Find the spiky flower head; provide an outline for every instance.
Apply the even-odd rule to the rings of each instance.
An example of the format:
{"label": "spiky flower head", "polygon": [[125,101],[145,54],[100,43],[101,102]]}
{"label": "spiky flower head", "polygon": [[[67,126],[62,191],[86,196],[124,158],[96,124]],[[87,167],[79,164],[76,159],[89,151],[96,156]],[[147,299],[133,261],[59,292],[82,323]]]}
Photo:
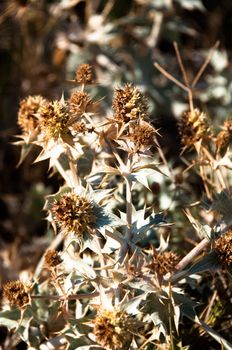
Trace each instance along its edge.
{"label": "spiky flower head", "polygon": [[84,133],[88,131],[88,129],[86,125],[83,121],[79,121],[81,122],[77,122],[73,123],[72,127],[73,131],[77,133],[78,134]]}
{"label": "spiky flower head", "polygon": [[148,104],[147,100],[139,88],[135,87],[130,84],[126,84],[123,88],[116,89],[112,105],[114,112],[114,117],[117,121],[122,123],[126,123],[130,121],[137,121],[140,119],[144,119],[148,117]]}
{"label": "spiky flower head", "polygon": [[96,218],[94,210],[94,205],[91,201],[86,198],[70,192],[62,195],[59,199],[55,201],[51,209],[51,210],[55,223],[64,230],[65,233],[74,232],[78,236],[80,236],[87,231],[89,231],[93,228],[97,218]]}
{"label": "spiky flower head", "polygon": [[61,263],[61,259],[58,252],[55,250],[48,250],[45,255],[44,258],[45,266],[48,267],[54,267],[60,264]]}
{"label": "spiky flower head", "polygon": [[60,100],[55,100],[57,101],[49,102],[42,107],[40,111],[41,119],[41,128],[45,136],[45,138],[49,140],[50,138],[57,139],[63,134],[67,132],[68,128],[67,129],[67,124],[69,120],[69,116],[67,106],[64,101]]}
{"label": "spiky flower head", "polygon": [[222,129],[218,134],[216,138],[216,140],[217,150],[220,151],[226,149],[231,141],[232,137],[232,119],[225,121]]}
{"label": "spiky flower head", "polygon": [[18,113],[18,124],[22,130],[24,134],[29,134],[35,131],[39,126],[39,121],[38,116],[42,107],[46,104],[47,101],[41,96],[40,95],[36,95],[34,96],[29,96],[21,101],[20,103],[20,107]]}
{"label": "spiky flower head", "polygon": [[222,263],[223,264],[230,267],[232,264],[232,229],[231,229],[219,237],[215,240],[213,245],[216,253],[217,253],[219,259]]}
{"label": "spiky flower head", "polygon": [[200,110],[195,108],[194,110],[186,112],[183,114],[182,119],[180,125],[180,131],[182,144],[185,146],[191,146],[196,142],[202,139],[206,139],[210,137],[211,135],[208,119],[205,113],[200,111]]}
{"label": "spiky flower head", "polygon": [[93,73],[92,66],[88,64],[82,64],[77,68],[75,77],[75,81],[80,84],[89,84],[93,83]]}
{"label": "spiky flower head", "polygon": [[141,122],[133,127],[130,132],[129,136],[129,140],[134,144],[134,148],[135,152],[140,151],[144,151],[148,149],[154,144],[154,140],[155,130],[150,124],[144,121],[141,121]]}
{"label": "spiky flower head", "polygon": [[90,97],[89,94],[83,91],[76,91],[72,93],[69,100],[69,110],[72,115],[81,115],[86,112],[90,111],[93,106],[93,102]]}
{"label": "spiky flower head", "polygon": [[8,301],[10,305],[16,305],[20,308],[22,308],[27,305],[30,301],[29,292],[29,287],[25,285],[26,284],[21,281],[18,280],[14,281],[10,281],[6,283],[3,287],[3,295]]}
{"label": "spiky flower head", "polygon": [[172,272],[175,270],[175,267],[179,261],[179,257],[174,252],[168,251],[167,252],[159,253],[156,255],[154,257],[153,261],[149,266],[151,269],[152,270],[156,272],[159,276],[162,276],[169,272],[171,273]]}
{"label": "spiky flower head", "polygon": [[129,344],[132,339],[132,333],[135,333],[137,329],[136,324],[132,317],[128,315],[126,311],[122,310],[111,310],[101,309],[98,313],[96,318],[94,322],[95,324],[93,332],[96,337],[96,342],[106,349],[114,350],[127,349]]}

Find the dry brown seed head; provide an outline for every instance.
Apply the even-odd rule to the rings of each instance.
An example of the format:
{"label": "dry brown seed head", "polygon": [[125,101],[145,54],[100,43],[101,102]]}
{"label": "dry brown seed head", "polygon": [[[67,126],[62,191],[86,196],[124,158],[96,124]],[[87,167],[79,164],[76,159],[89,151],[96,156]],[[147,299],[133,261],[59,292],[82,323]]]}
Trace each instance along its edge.
{"label": "dry brown seed head", "polygon": [[139,88],[134,87],[130,84],[126,84],[123,88],[116,89],[112,105],[114,112],[114,117],[117,121],[122,123],[126,123],[130,121],[137,121],[141,119],[144,119],[148,117],[148,104],[147,100]]}
{"label": "dry brown seed head", "polygon": [[224,123],[223,128],[225,130],[229,130],[227,131],[232,132],[232,119],[228,119],[230,120],[226,120]]}
{"label": "dry brown seed head", "polygon": [[59,226],[63,229],[65,233],[73,232],[80,237],[85,231],[89,231],[93,228],[96,221],[96,217],[94,211],[94,205],[87,199],[76,194],[72,193],[66,193],[61,196],[61,198],[54,203],[51,210],[54,220],[57,224]]}
{"label": "dry brown seed head", "polygon": [[202,139],[206,139],[210,137],[211,135],[208,119],[205,113],[197,109],[192,110],[194,111],[189,111],[184,113],[180,124],[180,131],[182,144],[185,146],[191,146],[196,142]]}
{"label": "dry brown seed head", "polygon": [[54,267],[60,264],[62,261],[60,257],[58,252],[55,250],[48,250],[45,255],[44,258],[45,266],[48,267]]}
{"label": "dry brown seed head", "polygon": [[88,131],[88,129],[86,125],[82,120],[81,122],[77,122],[72,125],[72,127],[73,131],[79,134],[80,133],[84,133]]}
{"label": "dry brown seed head", "polygon": [[8,301],[10,305],[16,305],[20,308],[22,308],[29,303],[30,300],[28,290],[29,288],[22,282],[18,280],[14,281],[10,281],[6,283],[3,287],[3,295]]}
{"label": "dry brown seed head", "polygon": [[131,318],[125,311],[121,310],[103,310],[105,309],[99,311],[95,320],[95,324],[93,332],[95,334],[97,343],[104,347],[104,348],[112,350],[116,350],[125,349],[125,347],[132,339],[132,332],[136,332],[138,327],[136,326],[137,322]]}
{"label": "dry brown seed head", "polygon": [[232,119],[228,120],[226,120],[223,125],[223,130],[218,133],[216,140],[217,150],[219,151],[228,147],[229,143],[231,142],[232,136]]}
{"label": "dry brown seed head", "polygon": [[179,258],[177,254],[173,252],[162,252],[164,253],[159,253],[155,256],[154,257],[153,261],[150,265],[149,263],[149,267],[159,275],[161,276],[164,275],[169,272],[173,272],[175,269],[175,267],[179,261]]}
{"label": "dry brown seed head", "polygon": [[57,139],[61,136],[62,133],[66,133],[68,129],[67,128],[67,124],[69,120],[68,110],[67,109],[67,105],[62,101],[52,101],[54,102],[49,102],[42,107],[40,112],[41,118],[41,128],[45,135],[45,138],[49,140],[50,138]]}
{"label": "dry brown seed head", "polygon": [[80,84],[90,84],[94,82],[93,79],[93,75],[92,66],[88,64],[82,64],[77,68],[75,77],[75,81]]}
{"label": "dry brown seed head", "polygon": [[150,124],[144,121],[143,121],[131,128],[131,130],[129,136],[130,142],[131,140],[134,144],[135,151],[143,151],[149,148],[154,144],[154,140],[155,130]]}
{"label": "dry brown seed head", "polygon": [[84,113],[91,111],[91,107],[93,107],[93,102],[90,97],[88,93],[81,91],[76,91],[72,93],[69,100],[69,110],[70,114],[75,115],[81,115]]}
{"label": "dry brown seed head", "polygon": [[227,266],[231,266],[232,264],[232,230],[229,230],[214,241],[213,246],[221,262]]}
{"label": "dry brown seed head", "polygon": [[45,105],[47,101],[41,96],[40,95],[37,95],[33,96],[29,96],[21,101],[20,103],[20,107],[18,113],[18,124],[22,130],[24,134],[28,134],[32,132],[37,128],[39,127],[39,119],[38,119],[41,107]]}
{"label": "dry brown seed head", "polygon": [[217,150],[219,151],[228,147],[230,141],[232,137],[232,135],[230,131],[226,130],[223,130],[219,132],[216,138],[216,142]]}

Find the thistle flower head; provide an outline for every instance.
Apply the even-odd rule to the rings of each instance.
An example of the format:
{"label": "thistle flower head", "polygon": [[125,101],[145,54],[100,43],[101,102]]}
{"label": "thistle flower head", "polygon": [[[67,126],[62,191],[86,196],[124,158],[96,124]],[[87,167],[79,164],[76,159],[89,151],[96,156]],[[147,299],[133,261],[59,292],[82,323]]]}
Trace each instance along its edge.
{"label": "thistle flower head", "polygon": [[148,105],[147,100],[144,96],[139,88],[134,87],[130,84],[126,84],[123,88],[116,89],[112,105],[114,112],[114,118],[118,121],[124,123],[131,121],[136,121],[139,119],[145,119],[148,115]]}
{"label": "thistle flower head", "polygon": [[57,225],[61,227],[64,231],[66,233],[70,232],[74,232],[77,236],[81,236],[85,231],[89,231],[93,228],[97,218],[96,217],[94,211],[94,204],[86,198],[73,193],[66,193],[61,196],[59,200],[55,201],[51,209],[52,214],[55,221]]}
{"label": "thistle flower head", "polygon": [[232,264],[232,230],[230,230],[228,231],[215,240],[213,245],[216,252],[220,261],[227,266],[231,266]]}
{"label": "thistle flower head", "polygon": [[75,77],[75,81],[80,84],[89,84],[93,83],[93,75],[92,66],[88,64],[82,64],[77,68]]}
{"label": "thistle flower head", "polygon": [[107,349],[114,350],[118,350],[127,348],[126,346],[132,339],[132,332],[136,330],[136,324],[134,320],[123,310],[109,310],[103,309],[99,311],[95,320],[95,324],[93,333],[95,334],[97,343],[103,347]]}
{"label": "thistle flower head", "polygon": [[59,101],[49,102],[42,107],[40,111],[41,119],[41,128],[45,135],[45,138],[48,139],[52,138],[54,139],[58,139],[63,132],[64,134],[67,130],[67,125],[69,118],[69,117],[66,104],[61,100]]}
{"label": "thistle flower head", "polygon": [[164,253],[159,253],[155,256],[153,262],[148,266],[160,276],[164,275],[169,272],[173,272],[175,270],[175,266],[176,266],[179,260],[179,257],[173,252],[162,252]]}
{"label": "thistle flower head", "polygon": [[61,263],[61,259],[58,252],[55,250],[48,250],[45,255],[44,258],[45,263],[46,267],[54,267],[60,264]]}
{"label": "thistle flower head", "polygon": [[84,133],[87,131],[88,131],[88,129],[86,125],[83,121],[79,121],[81,122],[77,122],[72,125],[72,127],[73,131],[77,133],[77,134]]}
{"label": "thistle flower head", "polygon": [[232,136],[232,119],[225,121],[222,129],[218,134],[216,138],[216,140],[217,150],[219,151],[228,147],[229,143],[231,142]]}
{"label": "thistle flower head", "polygon": [[149,148],[154,144],[154,140],[155,130],[150,124],[144,121],[141,121],[141,122],[133,127],[129,135],[129,138],[132,143],[133,141],[135,151],[143,151]]}
{"label": "thistle flower head", "polygon": [[202,139],[204,139],[208,138],[211,134],[209,125],[207,117],[205,113],[197,109],[192,110],[194,111],[189,111],[184,113],[182,117],[182,119],[180,125],[181,140],[183,145],[187,146],[191,146],[196,142]]}
{"label": "thistle flower head", "polygon": [[29,292],[29,288],[22,282],[18,280],[14,281],[10,281],[6,283],[3,287],[3,295],[8,301],[10,305],[16,305],[20,308],[22,308],[27,304],[28,304],[30,300],[28,290]]}
{"label": "thistle flower head", "polygon": [[20,103],[20,107],[18,113],[18,124],[22,130],[24,134],[29,134],[36,130],[35,129],[39,127],[39,120],[37,116],[40,112],[41,108],[46,104],[46,100],[41,96],[40,95],[36,95],[34,96],[29,96],[21,101]]}
{"label": "thistle flower head", "polygon": [[69,108],[70,114],[75,115],[81,115],[86,112],[90,111],[93,106],[93,102],[90,97],[88,93],[81,91],[76,91],[72,93],[69,100]]}

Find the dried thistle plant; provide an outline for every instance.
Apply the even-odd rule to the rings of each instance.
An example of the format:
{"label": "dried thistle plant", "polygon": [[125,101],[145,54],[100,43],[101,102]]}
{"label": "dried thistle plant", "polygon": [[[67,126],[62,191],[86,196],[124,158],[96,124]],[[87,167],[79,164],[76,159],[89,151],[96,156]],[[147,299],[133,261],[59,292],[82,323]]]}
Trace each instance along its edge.
{"label": "dried thistle plant", "polygon": [[23,134],[29,134],[35,132],[36,129],[40,127],[39,120],[40,112],[42,107],[46,104],[46,100],[41,96],[37,95],[39,96],[30,96],[20,102],[20,107],[18,113],[18,124],[22,130]]}
{"label": "dried thistle plant", "polygon": [[138,88],[133,86],[130,84],[125,84],[124,88],[120,88],[116,89],[112,105],[114,112],[114,117],[116,121],[120,123],[137,122],[141,119],[143,120],[148,117],[148,104],[146,98]]}
{"label": "dried thistle plant", "polygon": [[67,194],[63,194],[59,200],[55,201],[51,209],[51,210],[55,223],[62,228],[62,230],[66,233],[74,232],[77,236],[81,236],[84,231],[88,230],[92,230],[97,219],[94,213],[94,205],[86,198],[80,196],[73,193],[69,193]]}
{"label": "dried thistle plant", "polygon": [[45,140],[49,140],[50,138],[57,139],[63,134],[67,133],[67,124],[69,120],[68,110],[66,104],[62,101],[56,101],[52,102],[49,102],[41,108],[40,113],[41,130]]}
{"label": "dried thistle plant", "polygon": [[195,108],[194,110],[190,111],[184,113],[181,120],[180,129],[181,139],[183,146],[190,147],[188,146],[193,146],[197,141],[202,140],[200,141],[206,140],[210,138],[211,134],[209,123],[207,117],[204,112],[200,112],[199,110]]}
{"label": "dried thistle plant", "polygon": [[3,289],[3,295],[8,301],[10,305],[16,305],[20,308],[24,308],[30,301],[29,290],[31,289],[26,284],[21,281],[9,281],[8,283],[4,284]]}
{"label": "dried thistle plant", "polygon": [[92,65],[86,64],[82,64],[77,68],[75,77],[75,81],[80,84],[90,84],[94,82],[93,79],[93,70],[91,66]]}
{"label": "dried thistle plant", "polygon": [[120,349],[124,349],[128,347],[128,345],[131,341],[133,333],[137,332],[136,324],[133,320],[125,311],[121,310],[106,310],[104,309],[99,311],[94,321],[94,328],[93,333],[95,334],[97,343],[106,348],[112,350]]}
{"label": "dried thistle plant", "polygon": [[[170,220],[166,220],[170,210],[160,213],[157,203],[158,194],[154,194],[154,181],[160,179],[159,187],[168,185],[174,193],[184,184],[184,172],[181,176],[182,181],[176,181],[175,169],[171,167],[157,141],[158,132],[152,125],[147,98],[139,88],[131,84],[116,88],[113,99],[111,117],[97,115],[96,108],[101,101],[94,102],[85,86],[93,83],[93,68],[87,64],[82,64],[76,70],[74,82],[81,85],[81,89],[72,92],[69,98],[56,101],[46,101],[40,97],[30,97],[21,103],[18,121],[24,135],[34,129],[37,133],[35,139],[21,139],[19,144],[24,148],[25,142],[38,145],[42,149],[37,161],[49,158],[49,166],[53,176],[59,175],[63,182],[58,192],[47,197],[44,209],[48,214],[47,218],[56,234],[35,269],[33,279],[33,291],[20,281],[6,283],[2,292],[11,305],[16,305],[20,310],[19,323],[29,315],[28,330],[38,329],[37,347],[45,344],[43,329],[46,329],[46,340],[51,348],[59,344],[58,348],[90,348],[99,347],[111,350],[122,349],[175,348],[180,334],[179,326],[184,315],[211,334],[212,330],[199,318],[195,317],[196,304],[188,295],[189,281],[220,264],[231,265],[231,230],[215,239],[216,227],[202,224],[192,216],[190,210],[185,210],[186,215],[201,239],[181,260],[176,252],[179,241],[173,244]],[[206,195],[211,199],[213,191],[225,188],[225,179],[218,150],[222,148],[221,135],[217,136],[216,148],[211,147],[215,140],[211,130],[210,122],[203,112],[193,106],[193,89],[203,72],[207,59],[190,85],[178,49],[175,45],[178,60],[185,84],[178,82],[162,68],[156,65],[161,72],[188,93],[189,109],[182,117],[181,134],[183,144],[196,150],[195,163],[187,163],[187,173],[197,164],[197,170],[204,183]],[[225,216],[216,224],[221,233],[230,222]],[[222,129],[226,136],[231,132],[229,120]],[[51,318],[57,332],[49,331]],[[35,346],[29,336],[27,341],[30,346]],[[221,343],[228,344],[218,334]],[[8,305],[6,312],[13,312]],[[209,249],[212,241],[213,252]],[[220,259],[215,259],[215,251]],[[174,211],[178,209],[174,202]]]}
{"label": "dried thistle plant", "polygon": [[47,251],[44,257],[44,262],[46,267],[51,268],[51,267],[55,267],[61,263],[62,261],[62,260],[59,255],[59,253],[55,250],[51,250],[51,249]]}
{"label": "dried thistle plant", "polygon": [[153,262],[149,264],[149,268],[160,276],[162,276],[168,273],[171,273],[175,271],[175,268],[180,259],[176,253],[170,252],[166,251],[168,252],[158,253],[158,254],[154,256]]}

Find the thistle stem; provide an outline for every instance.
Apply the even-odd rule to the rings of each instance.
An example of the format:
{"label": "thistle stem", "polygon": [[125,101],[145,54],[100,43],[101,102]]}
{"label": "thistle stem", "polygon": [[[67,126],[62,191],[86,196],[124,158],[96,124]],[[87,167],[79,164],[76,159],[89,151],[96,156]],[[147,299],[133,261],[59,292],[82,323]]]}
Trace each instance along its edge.
{"label": "thistle stem", "polygon": [[127,228],[127,232],[126,237],[129,241],[131,237],[132,215],[132,192],[131,188],[132,184],[130,180],[127,177],[126,179],[126,210]]}
{"label": "thistle stem", "polygon": [[74,160],[72,155],[69,149],[67,147],[67,154],[69,162],[69,165],[72,177],[72,187],[77,188],[80,186],[80,179],[77,172],[77,167],[75,163],[75,160]]}
{"label": "thistle stem", "polygon": [[179,271],[182,270],[197,256],[208,246],[210,242],[209,241],[207,238],[204,238],[201,242],[190,251],[180,262],[176,265],[175,270]]}
{"label": "thistle stem", "polygon": [[[61,295],[30,295],[31,299],[35,299],[50,300],[61,300],[59,301],[68,300],[72,300],[87,299],[91,299],[99,296],[100,295],[99,292],[95,292],[91,293],[81,293],[74,295],[65,296]],[[113,291],[110,289],[108,290],[106,290],[105,293],[109,293]]]}

